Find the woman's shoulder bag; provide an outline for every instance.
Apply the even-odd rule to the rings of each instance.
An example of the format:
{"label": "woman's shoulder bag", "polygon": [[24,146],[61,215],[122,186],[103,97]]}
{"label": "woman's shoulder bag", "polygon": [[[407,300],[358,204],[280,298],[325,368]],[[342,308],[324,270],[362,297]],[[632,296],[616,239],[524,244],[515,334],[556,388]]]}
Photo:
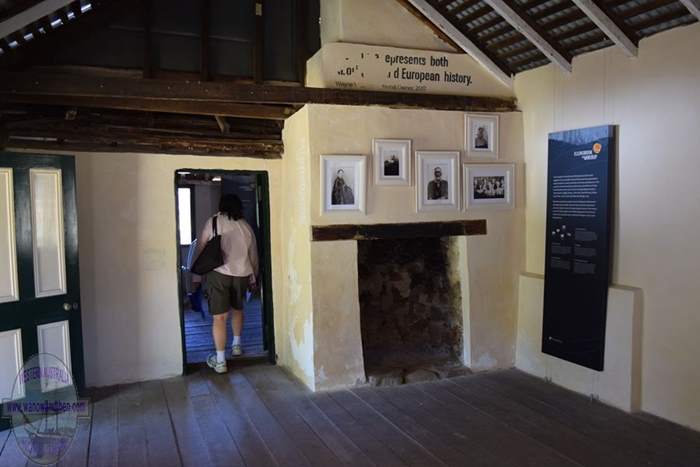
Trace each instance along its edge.
{"label": "woman's shoulder bag", "polygon": [[221,236],[218,234],[217,223],[218,216],[215,216],[212,221],[214,237],[209,240],[200,254],[190,268],[191,272],[198,275],[204,275],[224,264],[223,254],[221,248]]}

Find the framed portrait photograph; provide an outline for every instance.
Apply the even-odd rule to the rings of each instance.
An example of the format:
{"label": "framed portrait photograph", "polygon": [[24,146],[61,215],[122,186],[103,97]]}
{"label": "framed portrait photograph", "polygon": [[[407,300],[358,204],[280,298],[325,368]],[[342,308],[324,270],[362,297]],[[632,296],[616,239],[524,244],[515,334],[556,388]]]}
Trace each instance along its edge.
{"label": "framed portrait photograph", "polygon": [[411,140],[391,139],[373,139],[374,180],[376,185],[401,186],[411,185]]}
{"label": "framed portrait photograph", "polygon": [[334,212],[354,212],[365,213],[366,180],[367,176],[366,163],[366,155],[321,155],[321,190],[322,214]]}
{"label": "framed portrait photograph", "polygon": [[499,125],[499,115],[465,114],[465,148],[470,158],[482,158],[495,160],[498,159]]}
{"label": "framed portrait photograph", "polygon": [[417,179],[417,212],[432,211],[442,211],[459,210],[459,151],[416,151]]}
{"label": "framed portrait photograph", "polygon": [[464,164],[464,197],[466,209],[479,208],[495,208],[510,209],[514,207],[515,164]]}

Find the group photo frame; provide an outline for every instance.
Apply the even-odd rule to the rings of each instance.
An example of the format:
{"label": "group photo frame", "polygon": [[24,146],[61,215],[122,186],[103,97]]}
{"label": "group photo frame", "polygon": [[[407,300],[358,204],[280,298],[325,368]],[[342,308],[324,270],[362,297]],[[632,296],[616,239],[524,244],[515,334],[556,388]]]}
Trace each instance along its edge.
{"label": "group photo frame", "polygon": [[442,211],[459,211],[459,186],[460,175],[459,171],[460,151],[416,151],[416,157],[417,179],[416,183],[417,207],[417,212]]}
{"label": "group photo frame", "polygon": [[465,150],[469,159],[480,159],[497,160],[499,147],[499,115],[471,114],[465,114]]}
{"label": "group photo frame", "polygon": [[367,158],[365,155],[321,155],[321,215],[335,212],[356,213],[366,213]]}
{"label": "group photo frame", "polygon": [[502,164],[463,164],[464,191],[463,196],[465,209],[512,209],[515,204],[515,164],[511,163]]}
{"label": "group photo frame", "polygon": [[373,140],[373,160],[374,184],[380,186],[407,186],[411,185],[412,143],[410,139],[380,139],[378,138]]}

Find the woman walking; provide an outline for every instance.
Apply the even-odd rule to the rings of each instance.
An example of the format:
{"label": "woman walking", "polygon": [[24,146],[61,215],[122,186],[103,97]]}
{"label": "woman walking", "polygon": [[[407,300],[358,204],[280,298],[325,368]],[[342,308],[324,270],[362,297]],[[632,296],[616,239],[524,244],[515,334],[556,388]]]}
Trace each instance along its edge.
{"label": "woman walking", "polygon": [[209,310],[213,317],[212,331],[216,352],[208,357],[207,364],[218,373],[225,373],[227,369],[225,350],[227,337],[226,324],[228,316],[232,313],[233,340],[231,352],[232,357],[242,355],[241,336],[243,325],[243,310],[247,289],[256,287],[258,271],[258,254],[256,240],[253,230],[243,217],[243,206],[239,197],[233,194],[227,194],[221,197],[218,213],[207,220],[198,241],[198,256],[214,235],[214,222],[216,218],[216,231],[221,237],[221,248],[225,264],[209,272],[206,276],[209,299]]}

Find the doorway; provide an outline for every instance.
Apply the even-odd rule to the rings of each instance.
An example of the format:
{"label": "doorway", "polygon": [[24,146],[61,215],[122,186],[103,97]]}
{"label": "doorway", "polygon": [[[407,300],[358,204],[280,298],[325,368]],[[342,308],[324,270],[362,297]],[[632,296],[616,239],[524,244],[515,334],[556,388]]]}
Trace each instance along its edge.
{"label": "doorway", "polygon": [[[244,322],[241,337],[243,355],[235,357],[236,361],[248,363],[267,361],[274,363],[275,355],[274,349],[270,254],[269,184],[267,172],[181,169],[175,172],[175,185],[176,199],[179,296],[184,368],[199,368],[206,364],[207,356],[214,351],[212,332],[212,316],[209,312],[206,280],[191,273],[189,269],[196,258],[196,241],[207,220],[218,211],[219,199],[226,194],[235,194],[241,199],[244,210],[244,218],[252,228],[255,235],[260,259],[259,286],[256,291],[247,293],[244,305]],[[233,336],[230,318],[227,325],[227,358],[231,359],[230,351]]]}

